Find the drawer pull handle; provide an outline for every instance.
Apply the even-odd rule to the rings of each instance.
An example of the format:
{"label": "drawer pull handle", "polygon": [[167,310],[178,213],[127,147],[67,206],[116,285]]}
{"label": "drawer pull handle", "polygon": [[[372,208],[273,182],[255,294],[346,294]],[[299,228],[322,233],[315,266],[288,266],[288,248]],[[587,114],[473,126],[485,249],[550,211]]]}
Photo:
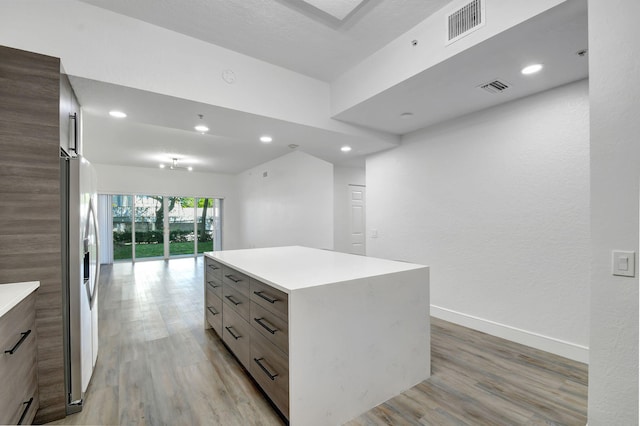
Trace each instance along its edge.
{"label": "drawer pull handle", "polygon": [[269,327],[268,323],[263,319],[265,318],[254,318],[255,323],[256,322],[265,329],[272,334],[275,334],[278,330],[279,329]]}
{"label": "drawer pull handle", "polygon": [[224,297],[226,298],[232,303],[236,306],[240,304],[242,304],[242,302],[236,301],[232,295],[228,295]]}
{"label": "drawer pull handle", "polygon": [[220,268],[214,265],[210,265],[212,264],[208,265],[209,268],[213,270],[219,270]]}
{"label": "drawer pull handle", "polygon": [[237,335],[232,331],[233,330],[232,327],[225,327],[225,328],[232,337],[236,340],[237,340],[243,336]]}
{"label": "drawer pull handle", "polygon": [[31,330],[27,330],[29,331],[23,332],[21,333],[21,337],[19,341],[14,345],[14,347],[9,350],[5,350],[4,352],[10,354],[10,355],[14,354],[17,350],[31,333]]}
{"label": "drawer pull handle", "polygon": [[264,360],[264,358],[254,358],[254,360],[265,374],[272,380],[275,380],[278,375],[277,373],[275,374],[273,374],[260,362]]}
{"label": "drawer pull handle", "polygon": [[224,276],[226,277],[235,283],[241,282],[242,280],[238,278],[231,274],[227,275]]}
{"label": "drawer pull handle", "polygon": [[279,300],[275,298],[272,298],[264,294],[264,291],[254,291],[254,295],[255,294],[261,298],[273,304]]}
{"label": "drawer pull handle", "polygon": [[207,283],[210,287],[214,289],[220,287],[220,285],[214,285],[214,282],[216,281],[207,281]]}
{"label": "drawer pull handle", "polygon": [[210,312],[214,316],[219,314],[219,312],[215,311],[212,306],[208,306],[207,308]]}
{"label": "drawer pull handle", "polygon": [[20,418],[17,424],[20,425],[21,425],[25,418],[33,402],[34,397],[32,397],[27,401],[23,402],[23,405],[26,405]]}

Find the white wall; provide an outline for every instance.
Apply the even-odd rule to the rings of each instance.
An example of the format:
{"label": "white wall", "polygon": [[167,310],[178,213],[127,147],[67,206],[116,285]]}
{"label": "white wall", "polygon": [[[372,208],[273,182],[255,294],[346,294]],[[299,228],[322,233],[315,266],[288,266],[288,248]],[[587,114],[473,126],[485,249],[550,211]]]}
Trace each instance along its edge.
{"label": "white wall", "polygon": [[637,264],[635,278],[615,277],[611,275],[611,250],[635,250],[637,263],[639,247],[640,139],[640,87],[637,82],[640,71],[640,46],[640,28],[636,23],[640,10],[640,2],[633,0],[594,1],[589,0],[589,57],[590,79],[591,155],[591,236],[592,240],[591,289],[591,345],[590,349],[588,417],[590,426],[609,425],[637,425],[639,420],[638,409],[638,314],[639,283]]}
{"label": "white wall", "polygon": [[[400,147],[368,158],[366,167],[367,199],[368,255],[416,262],[431,266],[431,299],[433,315],[552,352],[584,361],[588,358],[589,319],[589,135],[587,82],[583,81],[431,127],[405,137]],[[378,231],[378,238],[370,238],[373,229]]]}
{"label": "white wall", "polygon": [[238,175],[238,185],[241,202],[239,216],[241,247],[246,248],[294,245],[333,249],[333,165],[300,151],[295,151],[286,155],[251,169]]}
{"label": "white wall", "polygon": [[365,168],[345,167],[334,166],[334,250],[347,253],[351,253],[350,222],[349,224],[350,214],[350,198],[349,185],[365,185]]}
{"label": "white wall", "polygon": [[239,224],[238,217],[239,201],[237,195],[236,177],[231,175],[176,171],[156,169],[118,166],[92,163],[96,169],[98,182],[98,193],[105,194],[134,194],[157,195],[175,195],[223,198],[223,234],[222,239],[223,249],[230,249],[239,248]]}

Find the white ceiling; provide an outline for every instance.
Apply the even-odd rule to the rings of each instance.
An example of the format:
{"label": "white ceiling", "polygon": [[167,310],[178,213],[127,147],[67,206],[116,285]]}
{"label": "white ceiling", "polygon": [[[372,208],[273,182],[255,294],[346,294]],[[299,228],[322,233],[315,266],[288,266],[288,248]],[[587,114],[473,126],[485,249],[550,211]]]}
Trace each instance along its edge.
{"label": "white ceiling", "polygon": [[[335,164],[362,167],[364,155],[390,148],[390,144],[190,101],[72,76],[72,84],[84,109],[85,155],[94,162],[156,168],[160,162],[179,157],[182,165],[193,165],[195,171],[237,173],[290,152],[289,144],[300,145],[299,149]],[[306,0],[162,0],[81,0],[92,4],[164,27],[315,77],[330,80],[424,19],[450,1],[406,0]],[[572,0],[465,51],[343,112],[334,118],[371,129],[401,135],[435,123],[587,77],[588,71],[587,59],[576,55],[576,51],[587,48],[587,1]],[[485,93],[476,86],[494,79],[504,80],[513,86],[502,94]],[[545,63],[545,68],[539,75],[525,77],[520,74],[521,67],[533,61]],[[211,131],[204,136],[193,131],[194,119],[202,113]],[[110,105],[123,105],[129,115],[124,121],[107,116]],[[259,143],[258,136],[267,133],[277,134],[279,138],[269,145]],[[338,149],[346,143],[355,149],[346,155]],[[413,112],[413,117],[407,120],[399,118],[402,112]]]}
{"label": "white ceiling", "polygon": [[[391,88],[337,115],[336,119],[395,134],[405,134],[439,122],[493,106],[588,77],[588,56],[580,56],[576,53],[587,48],[587,2],[573,1],[556,7],[458,54]],[[492,94],[477,87],[497,79],[507,83],[511,87],[500,94]],[[545,68],[539,73],[534,75],[523,75],[520,69],[533,63],[543,63]],[[408,120],[400,116],[405,112],[414,113]]]}
{"label": "white ceiling", "polygon": [[[366,0],[362,1],[344,0],[199,0],[80,0],[85,2],[202,40],[310,76],[326,81],[330,81],[419,23],[452,0]],[[335,18],[334,14],[345,18]],[[321,10],[322,4],[327,12]]]}
{"label": "white ceiling", "polygon": [[[71,83],[83,109],[84,154],[91,162],[139,167],[158,167],[161,162],[167,163],[173,158],[178,158],[181,165],[194,167],[194,171],[218,173],[237,173],[281,156],[291,151],[290,144],[297,144],[300,150],[335,164],[363,167],[363,156],[390,147],[388,143],[367,138],[350,136],[344,134],[168,96],[78,77],[70,76]],[[108,113],[112,105],[122,105],[128,116],[124,119],[111,118]],[[203,121],[211,130],[205,134],[196,133],[194,126],[200,122],[198,114],[203,115]],[[259,137],[266,134],[275,136],[273,142],[266,144],[259,141]],[[352,146],[352,152],[344,153],[339,149],[344,145]]]}

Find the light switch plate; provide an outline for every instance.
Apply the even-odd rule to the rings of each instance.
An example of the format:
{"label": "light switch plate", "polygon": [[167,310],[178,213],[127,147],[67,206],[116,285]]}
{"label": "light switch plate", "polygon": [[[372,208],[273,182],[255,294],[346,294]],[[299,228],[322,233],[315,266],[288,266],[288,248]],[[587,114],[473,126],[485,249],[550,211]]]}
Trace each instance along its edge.
{"label": "light switch plate", "polygon": [[612,253],[612,274],[618,276],[635,277],[635,252],[631,251],[627,251],[613,250]]}

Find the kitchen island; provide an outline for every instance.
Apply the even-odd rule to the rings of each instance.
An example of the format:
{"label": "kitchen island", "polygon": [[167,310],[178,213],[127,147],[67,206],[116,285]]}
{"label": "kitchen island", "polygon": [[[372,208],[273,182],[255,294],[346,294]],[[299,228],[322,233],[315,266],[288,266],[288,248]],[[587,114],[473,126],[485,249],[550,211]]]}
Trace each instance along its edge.
{"label": "kitchen island", "polygon": [[205,304],[206,324],[214,329],[292,425],[326,425],[341,424],[430,377],[429,270],[426,266],[296,246],[286,247],[223,251],[205,253]]}

